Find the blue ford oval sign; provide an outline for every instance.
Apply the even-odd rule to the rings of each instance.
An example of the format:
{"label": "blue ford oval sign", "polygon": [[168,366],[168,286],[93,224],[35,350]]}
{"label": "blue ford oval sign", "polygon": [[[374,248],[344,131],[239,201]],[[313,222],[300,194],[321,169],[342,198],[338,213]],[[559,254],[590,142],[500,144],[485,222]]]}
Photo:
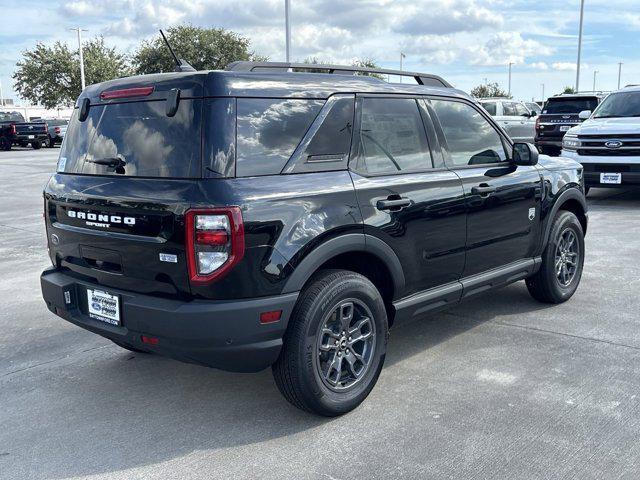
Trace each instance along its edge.
{"label": "blue ford oval sign", "polygon": [[623,144],[621,141],[616,141],[609,141],[605,142],[605,145],[607,148],[614,149],[620,148]]}

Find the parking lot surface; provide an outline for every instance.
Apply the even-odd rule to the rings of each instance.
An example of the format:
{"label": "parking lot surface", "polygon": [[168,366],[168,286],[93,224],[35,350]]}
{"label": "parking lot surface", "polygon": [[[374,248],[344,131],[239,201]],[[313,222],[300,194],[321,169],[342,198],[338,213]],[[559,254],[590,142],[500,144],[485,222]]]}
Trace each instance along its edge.
{"label": "parking lot surface", "polygon": [[308,478],[317,479],[414,478],[506,479],[521,478],[638,478],[640,455],[640,192],[595,189],[590,193],[590,225],[586,240],[587,255],[581,287],[571,301],[558,307],[539,304],[529,297],[523,282],[474,299],[455,308],[394,329],[391,334],[386,364],[376,388],[360,408],[338,419],[321,419],[296,410],[280,396],[268,370],[258,374],[232,374],[143,354],[134,354],[56,317],[47,310],[40,296],[39,273],[48,265],[42,215],[42,187],[55,167],[59,148],[0,152],[1,200],[0,223],[0,479],[27,479]]}

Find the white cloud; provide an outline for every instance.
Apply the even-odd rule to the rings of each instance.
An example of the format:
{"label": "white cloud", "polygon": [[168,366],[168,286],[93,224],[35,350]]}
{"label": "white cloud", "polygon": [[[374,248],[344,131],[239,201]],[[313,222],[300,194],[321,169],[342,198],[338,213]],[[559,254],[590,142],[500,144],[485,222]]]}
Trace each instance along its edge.
{"label": "white cloud", "polygon": [[553,54],[553,49],[533,39],[524,39],[519,32],[499,32],[494,34],[484,45],[478,46],[472,46],[468,48],[468,53],[472,64],[478,65],[491,66],[504,65],[509,63],[520,64],[524,64],[527,57],[538,56],[547,56]]}
{"label": "white cloud", "polygon": [[548,70],[549,68],[548,64],[545,62],[533,62],[535,63],[531,63],[530,65],[533,69],[540,70]]}
{"label": "white cloud", "polygon": [[577,67],[576,68],[576,63],[572,62],[555,62],[551,65],[554,70],[563,71],[576,71]]}

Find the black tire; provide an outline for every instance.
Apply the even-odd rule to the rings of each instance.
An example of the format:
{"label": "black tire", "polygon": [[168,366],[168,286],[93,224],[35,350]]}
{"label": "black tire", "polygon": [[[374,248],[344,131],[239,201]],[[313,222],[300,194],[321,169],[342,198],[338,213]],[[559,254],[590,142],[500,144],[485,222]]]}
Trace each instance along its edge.
{"label": "black tire", "polygon": [[588,195],[591,188],[591,186],[585,186],[585,196],[587,196]]}
{"label": "black tire", "polygon": [[31,143],[32,148],[36,150],[41,148],[42,146],[42,142],[40,141],[35,141]]}
{"label": "black tire", "polygon": [[7,138],[4,138],[0,139],[0,149],[4,151],[10,151],[12,147],[12,142]]}
{"label": "black tire", "polygon": [[[315,275],[301,293],[291,317],[280,356],[272,368],[277,387],[289,402],[300,409],[323,416],[331,417],[344,414],[358,406],[368,395],[376,383],[384,363],[388,333],[387,316],[383,300],[378,290],[366,277],[353,272],[341,270],[324,270]],[[364,346],[360,352],[356,352],[359,347],[356,340],[348,346],[344,332],[327,334],[327,322],[333,321],[340,324],[338,315],[343,315],[343,319],[348,319],[348,304],[351,304],[351,319],[342,324],[354,326],[345,328],[350,342],[354,336],[364,337],[361,330],[356,330],[355,325],[367,321],[367,316],[358,316],[357,312],[366,311],[371,317],[369,335],[363,342],[371,342],[369,347]],[[366,356],[369,362],[361,364],[360,377],[352,374],[357,369],[353,365]],[[336,361],[341,350],[340,371],[331,367]],[[336,372],[337,382],[330,387],[331,371]],[[329,366],[327,375],[322,375],[323,363]],[[333,362],[323,360],[324,355],[333,356]],[[344,369],[347,379],[340,384]],[[325,350],[325,337],[328,345],[331,351]]]}
{"label": "black tire", "polygon": [[51,137],[49,137],[47,141],[47,147],[50,148],[54,148],[55,146],[55,140]]}
{"label": "black tire", "polygon": [[[542,264],[539,271],[533,276],[526,280],[526,284],[530,293],[536,300],[546,303],[558,304],[566,301],[573,296],[581,280],[585,255],[584,235],[582,227],[576,215],[568,211],[560,211],[553,222],[548,243],[542,256]],[[566,253],[558,259],[559,252],[563,250],[563,245],[567,245],[566,236],[571,234],[576,238],[574,243],[577,247],[577,253],[574,260],[575,268],[567,284],[559,277],[563,276],[565,271],[561,268],[557,270],[558,261],[562,265],[563,258],[569,260],[571,254]],[[569,267],[565,264],[568,273]]]}
{"label": "black tire", "polygon": [[110,340],[114,343],[120,347],[129,351],[137,353],[143,353],[147,354],[148,353],[152,353],[147,351],[138,349],[127,344],[122,343],[114,340]]}

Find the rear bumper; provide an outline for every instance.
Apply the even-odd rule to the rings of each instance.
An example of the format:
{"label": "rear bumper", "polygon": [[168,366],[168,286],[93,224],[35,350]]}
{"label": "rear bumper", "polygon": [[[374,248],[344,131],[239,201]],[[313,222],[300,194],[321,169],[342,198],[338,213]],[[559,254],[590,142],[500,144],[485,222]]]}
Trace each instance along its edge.
{"label": "rear bumper", "polygon": [[[49,138],[47,133],[38,133],[28,134],[16,134],[14,138],[14,142],[21,143],[29,143],[35,141],[44,141]],[[30,135],[35,138],[29,138]]]}
{"label": "rear bumper", "polygon": [[552,138],[540,138],[536,137],[534,141],[536,147],[542,146],[543,147],[554,147],[561,148],[562,146],[562,137]]}
{"label": "rear bumper", "polygon": [[[103,287],[79,280],[53,268],[44,271],[41,276],[42,294],[49,310],[64,319],[90,331],[120,343],[124,343],[136,348],[150,351],[182,361],[237,372],[256,372],[268,367],[276,361],[282,346],[282,339],[290,316],[297,299],[298,293],[252,299],[228,301],[195,300],[187,302],[144,295]],[[115,326],[91,318],[87,313],[86,288],[101,289],[120,296],[120,310],[121,326]],[[259,324],[260,312],[282,310],[281,320],[273,323]],[[157,345],[142,344],[141,335],[159,338]]]}

